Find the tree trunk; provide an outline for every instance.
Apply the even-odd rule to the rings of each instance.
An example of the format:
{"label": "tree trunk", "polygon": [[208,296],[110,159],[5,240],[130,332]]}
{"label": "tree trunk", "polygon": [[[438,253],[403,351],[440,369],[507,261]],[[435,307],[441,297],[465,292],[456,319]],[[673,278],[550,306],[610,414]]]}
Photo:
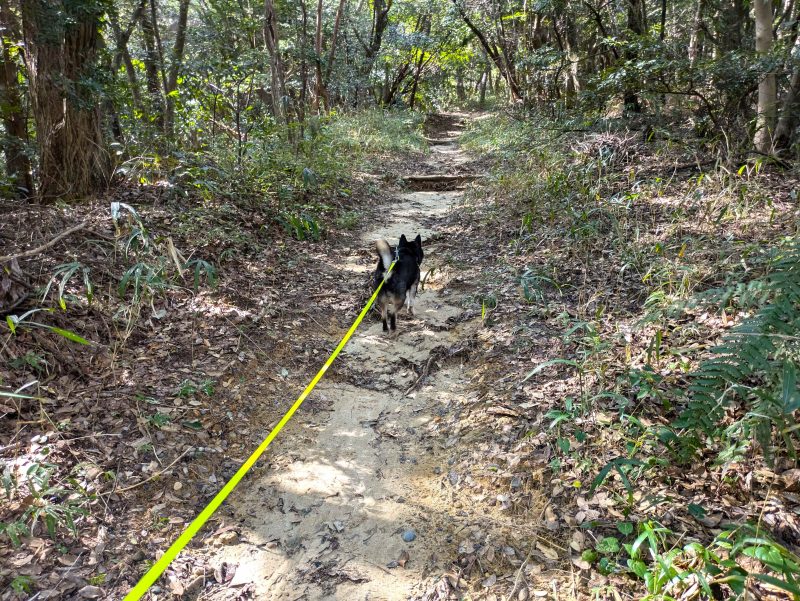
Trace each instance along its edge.
{"label": "tree trunk", "polygon": [[153,122],[159,129],[163,129],[164,121],[164,107],[163,90],[160,80],[160,74],[162,67],[160,60],[160,52],[157,46],[156,28],[153,18],[155,11],[145,9],[142,14],[141,25],[145,50],[143,60],[145,68],[147,90],[150,104],[148,113],[142,115],[145,119]]}
{"label": "tree trunk", "polygon": [[146,6],[146,0],[140,0],[134,12],[129,25],[127,29],[123,31],[119,23],[118,17],[114,11],[111,12],[109,20],[116,40],[117,49],[112,64],[112,73],[117,73],[120,66],[124,64],[129,87],[132,97],[134,109],[143,114],[144,110],[136,72],[127,44],[135,28],[140,22]]}
{"label": "tree trunk", "polygon": [[[795,65],[792,72],[790,83],[782,103],[780,117],[776,126],[774,143],[776,147],[782,149],[787,149],[791,146],[793,134],[798,124],[798,119],[800,116],[800,59],[795,59]],[[797,38],[791,55],[800,57],[800,38]]]}
{"label": "tree trunk", "polygon": [[518,101],[522,99],[522,93],[514,73],[511,69],[512,65],[508,64],[504,59],[503,55],[494,44],[490,44],[484,33],[479,29],[474,24],[467,14],[465,9],[459,4],[459,0],[452,0],[463,21],[476,37],[486,53],[498,69],[499,75],[507,82],[509,89],[509,93],[512,101]]}
{"label": "tree trunk", "polygon": [[286,92],[284,68],[279,45],[280,41],[278,23],[273,0],[265,0],[264,9],[265,13],[264,32],[268,53],[270,57],[272,98],[273,102],[273,115],[277,123],[288,123],[288,111],[284,110],[288,103],[288,97]]}
{"label": "tree trunk", "polygon": [[25,152],[25,143],[27,139],[27,123],[22,102],[23,94],[19,86],[18,73],[18,65],[11,52],[11,44],[20,38],[19,29],[16,18],[12,12],[7,0],[0,0],[0,19],[3,25],[2,40],[2,52],[0,70],[0,111],[5,132],[1,146],[5,159],[7,175],[11,178],[15,189],[14,195],[21,198],[26,198],[34,193],[30,161]]}
{"label": "tree trunk", "polygon": [[323,5],[323,0],[318,0],[316,16],[315,45],[315,110],[319,111],[319,102],[321,99],[326,113],[329,109],[329,100],[327,91],[323,76],[322,61]]}
{"label": "tree trunk", "polygon": [[334,63],[337,41],[338,35],[340,28],[341,20],[344,10],[346,4],[346,0],[340,0],[334,23],[328,59],[326,67],[325,81],[330,81],[331,76]]}
{"label": "tree trunk", "polygon": [[578,49],[579,45],[578,38],[578,30],[575,21],[571,15],[566,13],[564,17],[565,30],[564,35],[564,39],[565,53],[568,63],[565,76],[566,81],[565,90],[565,95],[568,106],[572,106],[577,96],[581,91],[580,68]]}
{"label": "tree trunk", "polygon": [[425,51],[420,48],[419,50],[419,55],[413,79],[412,88],[411,86],[409,101],[409,107],[412,111],[414,109],[419,80],[424,66]]}
{"label": "tree trunk", "polygon": [[373,8],[373,17],[370,38],[368,43],[364,45],[365,55],[364,67],[362,72],[365,77],[371,72],[375,60],[381,48],[383,36],[389,23],[388,15],[394,0],[373,0],[372,4]]}
{"label": "tree trunk", "polygon": [[[627,0],[627,22],[628,28],[634,38],[639,38],[646,32],[646,24],[643,0]],[[636,87],[627,76],[627,83],[624,92],[624,104],[625,110],[637,113],[642,112],[642,108]],[[625,57],[626,61],[634,61],[638,59],[638,53],[628,47],[625,52]],[[629,40],[632,42],[636,40]]]}
{"label": "tree trunk", "polygon": [[26,0],[22,5],[26,65],[39,153],[39,196],[46,201],[59,197],[82,197],[102,189],[107,183],[111,168],[111,162],[102,132],[100,111],[96,92],[86,83],[93,75],[93,70],[102,41],[99,34],[103,8],[96,2],[61,2],[57,0]]}
{"label": "tree trunk", "polygon": [[705,4],[705,0],[699,0],[694,16],[692,28],[692,32],[690,38],[688,54],[690,61],[690,68],[693,69],[700,56],[702,49],[703,25],[703,13]]}
{"label": "tree trunk", "polygon": [[[764,75],[758,87],[758,97],[756,127],[754,142],[755,148],[761,152],[770,152],[772,148],[776,113],[776,80],[774,71]],[[772,27],[773,11],[771,0],[754,0],[754,6],[756,30],[756,50],[759,55],[766,55],[771,51],[773,42],[773,31]]]}
{"label": "tree trunk", "polygon": [[177,84],[178,77],[183,61],[187,30],[188,15],[190,0],[180,0],[178,21],[176,31],[176,36],[173,49],[169,72],[166,79],[165,95],[166,99],[166,107],[164,129],[165,133],[170,139],[174,138],[174,130]]}
{"label": "tree trunk", "polygon": [[[300,40],[300,98],[299,102],[301,106],[305,107],[307,101],[308,91],[308,74],[307,53],[308,27],[307,8],[305,0],[300,0],[299,4],[301,9],[300,22],[300,32],[299,36]],[[315,107],[317,104],[317,99],[313,98],[312,102]]]}

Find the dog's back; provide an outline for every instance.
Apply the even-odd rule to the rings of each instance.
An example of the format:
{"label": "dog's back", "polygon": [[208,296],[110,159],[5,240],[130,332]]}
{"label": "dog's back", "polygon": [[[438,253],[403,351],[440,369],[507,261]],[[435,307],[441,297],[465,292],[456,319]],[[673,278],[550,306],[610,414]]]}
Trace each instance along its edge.
{"label": "dog's back", "polygon": [[[421,237],[418,234],[413,242],[409,243],[403,234],[397,247],[393,249],[385,240],[376,241],[376,248],[378,255],[378,262],[374,275],[374,287],[377,288],[381,281],[385,282],[377,299],[376,304],[381,313],[384,332],[389,330],[388,318],[392,331],[396,331],[396,315],[407,302],[409,313],[413,314],[413,304],[420,277],[420,266],[423,256]],[[395,266],[389,274],[389,268],[395,259]]]}

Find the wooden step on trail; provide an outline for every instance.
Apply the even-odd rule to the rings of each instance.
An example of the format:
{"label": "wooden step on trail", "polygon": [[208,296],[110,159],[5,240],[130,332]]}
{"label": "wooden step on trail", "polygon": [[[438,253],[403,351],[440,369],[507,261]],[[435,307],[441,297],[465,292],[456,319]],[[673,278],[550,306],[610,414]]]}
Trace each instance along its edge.
{"label": "wooden step on trail", "polygon": [[424,140],[430,145],[447,145],[456,143],[456,138],[432,138],[424,137]]}
{"label": "wooden step on trail", "polygon": [[443,187],[452,187],[471,182],[485,177],[485,174],[412,174],[402,178],[405,183],[418,189],[421,187],[429,187],[433,189],[439,189]]}

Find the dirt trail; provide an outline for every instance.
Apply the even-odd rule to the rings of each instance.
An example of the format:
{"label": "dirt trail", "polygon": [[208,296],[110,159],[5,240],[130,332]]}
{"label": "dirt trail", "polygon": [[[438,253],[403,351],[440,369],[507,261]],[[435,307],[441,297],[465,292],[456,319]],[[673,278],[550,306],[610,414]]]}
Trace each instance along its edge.
{"label": "dirt trail", "polygon": [[[342,266],[342,280],[364,279],[374,264],[365,262],[363,251],[379,237],[395,243],[402,233],[410,237],[421,233],[426,254],[422,272],[435,268],[418,297],[415,318],[402,313],[398,318],[399,337],[392,339],[383,334],[379,320],[367,319],[329,373],[268,452],[271,464],[246,480],[229,504],[239,537],[211,547],[211,563],[237,567],[233,581],[203,598],[232,599],[247,590],[257,599],[329,599],[352,600],[407,599],[423,593],[447,565],[453,527],[440,486],[445,465],[438,465],[434,452],[444,447],[435,425],[445,417],[453,400],[466,391],[465,371],[455,350],[473,324],[458,324],[462,298],[446,289],[451,274],[437,254],[437,226],[460,197],[460,191],[420,191],[401,194],[383,213],[388,221],[364,234],[356,252]],[[447,134],[453,142],[433,146],[428,164],[429,172],[444,172],[464,162],[453,131]],[[412,542],[404,541],[412,530],[416,537]]]}

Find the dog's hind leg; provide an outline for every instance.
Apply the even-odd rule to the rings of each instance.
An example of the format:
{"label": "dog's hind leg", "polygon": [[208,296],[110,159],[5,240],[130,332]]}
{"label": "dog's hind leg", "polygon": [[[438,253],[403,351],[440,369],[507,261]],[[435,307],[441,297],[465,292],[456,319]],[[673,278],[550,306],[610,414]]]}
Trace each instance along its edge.
{"label": "dog's hind leg", "polygon": [[415,298],[417,291],[418,284],[414,284],[407,292],[406,298],[407,310],[410,315],[415,315],[414,308]]}
{"label": "dog's hind leg", "polygon": [[388,307],[384,304],[381,309],[382,328],[384,332],[388,331],[387,319]]}
{"label": "dog's hind leg", "polygon": [[396,312],[390,312],[390,328],[393,334],[396,333]]}

